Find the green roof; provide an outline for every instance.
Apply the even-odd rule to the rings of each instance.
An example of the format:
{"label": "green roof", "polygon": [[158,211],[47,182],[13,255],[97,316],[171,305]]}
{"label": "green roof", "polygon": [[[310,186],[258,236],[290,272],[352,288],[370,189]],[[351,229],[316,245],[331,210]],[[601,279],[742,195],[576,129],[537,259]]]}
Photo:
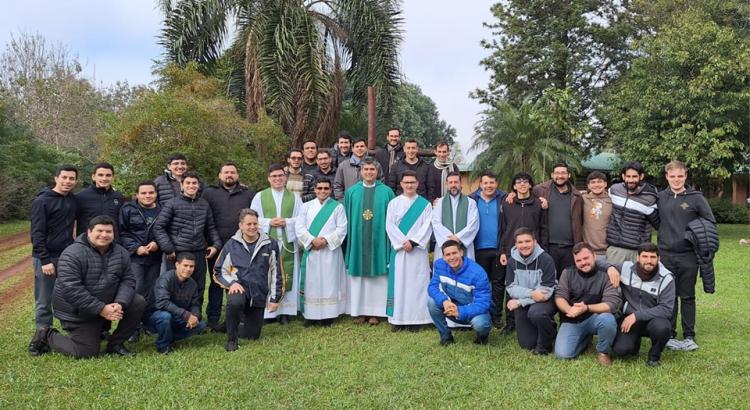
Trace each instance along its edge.
{"label": "green roof", "polygon": [[594,155],[581,162],[584,169],[592,170],[607,171],[611,171],[618,165],[620,160],[619,156],[613,153],[604,152]]}

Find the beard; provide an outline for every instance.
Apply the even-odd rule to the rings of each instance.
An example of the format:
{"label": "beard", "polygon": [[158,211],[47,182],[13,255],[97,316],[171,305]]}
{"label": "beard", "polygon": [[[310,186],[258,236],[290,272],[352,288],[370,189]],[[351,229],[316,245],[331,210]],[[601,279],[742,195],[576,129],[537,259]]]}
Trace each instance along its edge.
{"label": "beard", "polygon": [[460,194],[460,190],[457,188],[449,188],[449,194],[452,196],[456,196]]}

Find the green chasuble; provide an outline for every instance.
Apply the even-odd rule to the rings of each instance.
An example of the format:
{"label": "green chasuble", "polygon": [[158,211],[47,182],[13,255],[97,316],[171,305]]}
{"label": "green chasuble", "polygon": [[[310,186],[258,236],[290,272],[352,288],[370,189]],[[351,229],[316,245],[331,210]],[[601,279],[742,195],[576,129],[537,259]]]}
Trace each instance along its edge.
{"label": "green chasuble", "polygon": [[456,222],[454,226],[453,212],[450,195],[446,195],[442,200],[442,209],[441,222],[446,228],[454,234],[464,229],[467,225],[468,213],[468,198],[464,195],[460,193],[458,200]]}
{"label": "green chasuble", "polygon": [[[269,232],[269,236],[276,240],[281,240],[280,252],[283,284],[284,291],[291,291],[293,284],[294,261],[295,256],[293,243],[287,240],[286,232],[286,228],[281,229],[282,234],[282,238],[278,238],[278,232],[276,228],[270,227]],[[261,191],[261,205],[264,218],[273,218],[278,216],[275,202],[270,188]],[[292,218],[295,204],[294,194],[285,189],[282,196],[281,211],[281,217],[286,218]]]}
{"label": "green chasuble", "polygon": [[348,189],[345,194],[344,205],[348,221],[347,236],[347,246],[345,258],[348,274],[352,276],[380,276],[388,274],[387,265],[391,247],[385,229],[387,205],[395,196],[392,190],[377,180],[374,187],[365,187],[361,181]]}

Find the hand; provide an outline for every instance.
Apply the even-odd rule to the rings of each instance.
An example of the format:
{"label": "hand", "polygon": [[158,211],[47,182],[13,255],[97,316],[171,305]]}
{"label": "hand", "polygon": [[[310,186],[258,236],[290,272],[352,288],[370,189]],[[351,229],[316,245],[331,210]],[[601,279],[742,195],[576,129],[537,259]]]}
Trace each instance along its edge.
{"label": "hand", "polygon": [[512,204],[516,196],[515,192],[511,192],[509,193],[508,193],[505,200],[507,204]]}
{"label": "hand", "polygon": [[157,243],[154,241],[153,241],[146,245],[146,248],[148,252],[149,253],[153,253],[159,251],[159,247]]}
{"label": "hand", "polygon": [[543,197],[540,197],[539,200],[540,200],[541,208],[544,209],[548,209],[549,204],[548,203],[547,199]]}
{"label": "hand", "polygon": [[123,315],[123,311],[121,305],[116,303],[112,303],[104,306],[104,308],[100,311],[99,315],[107,320],[112,321],[116,321],[122,319]]}
{"label": "hand", "polygon": [[407,252],[411,252],[413,249],[413,245],[412,247],[411,241],[407,240],[403,242],[403,249]]}
{"label": "hand", "polygon": [[270,302],[267,304],[267,308],[269,312],[274,312],[278,309],[279,305],[278,303],[274,303]]}
{"label": "hand", "polygon": [[171,253],[166,255],[166,259],[170,261],[175,261],[176,257],[176,253],[174,252]]}
{"label": "hand", "polygon": [[43,274],[46,276],[55,276],[56,272],[55,271],[55,267],[53,263],[49,263],[41,266],[43,267],[41,267]]}
{"label": "hand", "polygon": [[520,302],[516,299],[512,299],[508,301],[507,306],[510,311],[513,311],[520,307],[522,307],[521,306]]}
{"label": "hand", "polygon": [[139,246],[136,251],[136,254],[140,256],[144,256],[149,254],[148,248],[145,246]]}
{"label": "hand", "polygon": [[210,246],[206,249],[207,251],[207,258],[209,258],[209,259],[214,257],[218,251],[218,250],[216,247]]}
{"label": "hand", "polygon": [[327,244],[327,240],[325,238],[319,237],[312,240],[312,248],[316,250],[324,248]]}
{"label": "hand", "polygon": [[608,267],[607,272],[608,276],[611,283],[614,288],[619,288],[620,282],[620,274],[618,270],[617,269],[613,267]]}
{"label": "hand", "polygon": [[588,311],[588,309],[587,305],[582,302],[578,302],[571,306],[570,308],[566,314],[567,317],[571,318],[575,318]]}
{"label": "hand", "polygon": [[633,325],[636,323],[636,319],[635,314],[630,314],[625,318],[621,324],[621,331],[624,333],[628,333]]}
{"label": "hand", "polygon": [[499,259],[499,263],[503,266],[506,266],[508,261],[507,257],[505,254],[501,254]]}
{"label": "hand", "polygon": [[544,302],[546,299],[546,291],[540,290],[535,290],[531,292],[531,298],[536,302]]}
{"label": "hand", "polygon": [[240,284],[236,282],[230,286],[229,290],[229,294],[235,294],[240,293],[238,294],[243,294],[246,292],[245,291],[244,287]]}
{"label": "hand", "polygon": [[280,217],[276,217],[271,219],[271,226],[278,227],[284,227],[286,226],[286,222],[285,218]]}
{"label": "hand", "polygon": [[198,326],[199,321],[197,316],[191,314],[187,322],[186,328],[188,329],[192,329]]}
{"label": "hand", "polygon": [[448,300],[445,300],[443,304],[444,311],[443,313],[447,316],[454,317],[458,318],[458,312],[457,307],[452,301]]}

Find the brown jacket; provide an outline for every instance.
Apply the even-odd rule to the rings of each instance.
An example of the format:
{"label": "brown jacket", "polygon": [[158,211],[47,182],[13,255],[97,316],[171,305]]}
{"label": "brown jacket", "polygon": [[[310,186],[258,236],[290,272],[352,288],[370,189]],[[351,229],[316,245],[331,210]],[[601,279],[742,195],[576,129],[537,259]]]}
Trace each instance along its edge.
{"label": "brown jacket", "polygon": [[[568,187],[571,191],[571,207],[572,227],[574,243],[582,242],[583,238],[583,231],[582,227],[583,223],[583,201],[581,193],[568,181]],[[549,204],[550,193],[553,183],[552,179],[535,186],[532,191],[533,195],[539,198],[545,198]],[[550,226],[549,216],[549,212],[542,212],[543,224],[548,227]],[[541,243],[549,243],[549,228],[543,233],[548,237],[542,239]]]}

